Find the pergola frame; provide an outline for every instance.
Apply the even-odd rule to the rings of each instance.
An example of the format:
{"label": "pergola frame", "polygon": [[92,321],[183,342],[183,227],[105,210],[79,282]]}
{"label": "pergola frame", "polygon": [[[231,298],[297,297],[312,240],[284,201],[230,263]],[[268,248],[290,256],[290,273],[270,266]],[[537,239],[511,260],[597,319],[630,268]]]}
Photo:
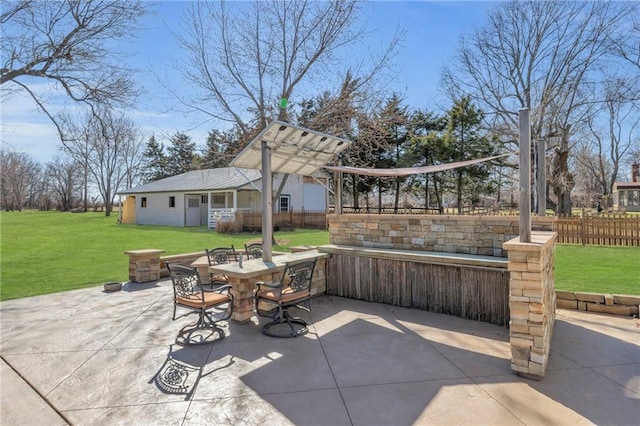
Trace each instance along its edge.
{"label": "pergola frame", "polygon": [[273,173],[297,174],[312,176],[322,169],[322,167],[334,161],[337,154],[349,146],[350,141],[334,136],[280,121],[273,121],[252,140],[231,162],[231,166],[240,168],[257,169],[262,171],[262,226],[263,248],[263,262],[270,262],[272,258],[273,222],[273,199],[272,177]]}

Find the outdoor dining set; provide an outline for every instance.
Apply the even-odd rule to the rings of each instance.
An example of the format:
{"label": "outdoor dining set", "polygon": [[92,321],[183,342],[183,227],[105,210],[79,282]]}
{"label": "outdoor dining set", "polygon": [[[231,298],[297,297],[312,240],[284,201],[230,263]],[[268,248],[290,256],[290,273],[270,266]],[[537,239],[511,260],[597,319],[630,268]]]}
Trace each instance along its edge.
{"label": "outdoor dining set", "polygon": [[[244,252],[237,251],[233,245],[205,250],[209,270],[208,283],[201,276],[202,271],[195,266],[187,266],[176,263],[167,263],[173,286],[173,320],[193,314],[197,314],[197,320],[182,327],[176,338],[176,344],[186,346],[212,343],[225,337],[224,331],[218,323],[231,319],[234,307],[234,296],[228,276],[213,271],[216,266],[234,263],[241,267],[244,262],[262,262],[262,243],[245,244]],[[298,261],[286,263],[279,282],[257,281],[254,296],[254,311],[258,316],[270,319],[262,328],[263,334],[274,337],[298,337],[308,332],[307,321],[289,312],[295,308],[310,311],[312,277],[316,264],[316,259]],[[179,308],[184,313],[176,317]]]}

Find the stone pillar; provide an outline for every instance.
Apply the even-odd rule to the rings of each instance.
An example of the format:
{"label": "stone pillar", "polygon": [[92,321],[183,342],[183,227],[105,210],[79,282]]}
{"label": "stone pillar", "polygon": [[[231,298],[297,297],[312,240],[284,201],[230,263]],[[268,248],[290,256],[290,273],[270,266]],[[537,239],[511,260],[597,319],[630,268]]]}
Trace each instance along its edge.
{"label": "stone pillar", "polygon": [[149,249],[144,250],[134,250],[126,251],[125,254],[129,256],[129,279],[130,281],[139,283],[160,280],[160,255],[164,254],[165,250]]}
{"label": "stone pillar", "polygon": [[229,283],[232,287],[230,291],[234,297],[234,307],[231,319],[240,322],[245,322],[251,319],[254,313],[254,294],[256,287],[256,283],[260,281],[269,282],[273,282],[280,279],[281,271],[268,272],[268,271],[259,276],[244,278],[228,276]]}
{"label": "stone pillar", "polygon": [[521,376],[538,380],[543,378],[548,360],[555,317],[556,299],[554,273],[554,242],[557,234],[548,232],[532,232],[531,242],[520,242],[519,236],[503,244],[503,248],[508,252],[508,269],[510,273],[510,292],[509,297],[510,321],[511,369]]}

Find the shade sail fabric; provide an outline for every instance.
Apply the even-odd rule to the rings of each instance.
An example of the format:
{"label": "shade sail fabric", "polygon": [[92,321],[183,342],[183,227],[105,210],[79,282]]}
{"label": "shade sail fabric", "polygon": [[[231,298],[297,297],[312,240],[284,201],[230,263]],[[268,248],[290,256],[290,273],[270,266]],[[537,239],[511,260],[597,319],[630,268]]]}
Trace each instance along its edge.
{"label": "shade sail fabric", "polygon": [[501,155],[477,159],[437,165],[417,167],[386,169],[360,168],[344,166],[340,167],[336,166],[324,166],[325,169],[341,172],[351,173],[361,175],[383,177],[390,177],[405,176],[409,175],[439,172],[467,166],[496,159],[510,155],[511,154],[503,154]]}

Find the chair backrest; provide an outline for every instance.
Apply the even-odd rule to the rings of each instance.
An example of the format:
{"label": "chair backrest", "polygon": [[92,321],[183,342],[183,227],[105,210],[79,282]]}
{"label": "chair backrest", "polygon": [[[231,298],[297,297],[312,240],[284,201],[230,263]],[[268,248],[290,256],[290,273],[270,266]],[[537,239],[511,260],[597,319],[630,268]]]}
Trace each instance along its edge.
{"label": "chair backrest", "polygon": [[244,244],[246,254],[249,259],[258,259],[262,258],[262,247],[263,247],[262,243],[253,243],[249,244]]}
{"label": "chair backrest", "polygon": [[220,247],[209,250],[205,249],[208,260],[210,266],[225,264],[238,261],[238,257],[234,247],[233,245],[229,247]]}
{"label": "chair backrest", "polygon": [[313,273],[316,263],[316,259],[295,263],[287,263],[283,272],[281,283],[282,283],[282,288],[290,288],[294,293],[306,291],[310,290]]}
{"label": "chair backrest", "polygon": [[166,264],[172,280],[175,298],[179,297],[186,298],[195,293],[200,293],[202,290],[200,279],[197,268],[193,267],[189,267],[177,264]]}

